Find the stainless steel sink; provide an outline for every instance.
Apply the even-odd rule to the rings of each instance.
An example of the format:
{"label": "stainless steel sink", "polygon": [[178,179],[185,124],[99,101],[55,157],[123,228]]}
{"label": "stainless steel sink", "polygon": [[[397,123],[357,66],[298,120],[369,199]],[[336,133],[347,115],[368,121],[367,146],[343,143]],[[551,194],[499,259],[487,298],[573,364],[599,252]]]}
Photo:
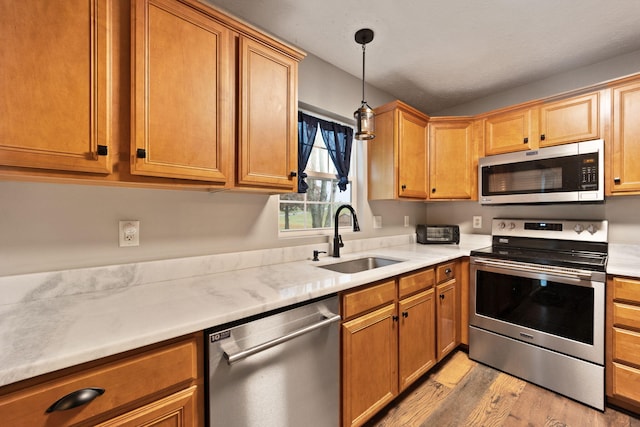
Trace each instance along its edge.
{"label": "stainless steel sink", "polygon": [[331,264],[318,266],[318,267],[346,274],[351,274],[374,269],[398,263],[403,261],[376,257],[367,257]]}

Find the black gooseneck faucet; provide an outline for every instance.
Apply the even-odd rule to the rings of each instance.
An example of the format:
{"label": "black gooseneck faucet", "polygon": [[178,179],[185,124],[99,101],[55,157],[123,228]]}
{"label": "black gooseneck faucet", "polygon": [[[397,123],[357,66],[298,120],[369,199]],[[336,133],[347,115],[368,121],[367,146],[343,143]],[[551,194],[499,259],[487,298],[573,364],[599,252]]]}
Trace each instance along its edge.
{"label": "black gooseneck faucet", "polygon": [[333,243],[333,250],[332,257],[340,257],[340,248],[344,246],[342,240],[341,235],[338,234],[338,220],[340,211],[344,209],[348,209],[350,211],[353,218],[353,231],[356,232],[360,231],[359,225],[355,211],[351,205],[346,204],[338,207],[335,214],[334,223],[335,230],[334,234]]}

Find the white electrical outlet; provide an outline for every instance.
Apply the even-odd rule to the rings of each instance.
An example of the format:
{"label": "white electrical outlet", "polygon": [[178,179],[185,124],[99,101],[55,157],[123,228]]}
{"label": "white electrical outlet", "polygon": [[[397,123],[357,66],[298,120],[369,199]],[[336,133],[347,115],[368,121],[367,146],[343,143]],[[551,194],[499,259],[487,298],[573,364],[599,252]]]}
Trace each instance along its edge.
{"label": "white electrical outlet", "polygon": [[128,220],[119,221],[119,247],[135,246],[139,246],[140,230],[140,221]]}
{"label": "white electrical outlet", "polygon": [[482,216],[473,216],[473,228],[476,229],[482,228]]}
{"label": "white electrical outlet", "polygon": [[410,223],[410,217],[407,215],[405,215],[404,218],[404,227],[409,227]]}

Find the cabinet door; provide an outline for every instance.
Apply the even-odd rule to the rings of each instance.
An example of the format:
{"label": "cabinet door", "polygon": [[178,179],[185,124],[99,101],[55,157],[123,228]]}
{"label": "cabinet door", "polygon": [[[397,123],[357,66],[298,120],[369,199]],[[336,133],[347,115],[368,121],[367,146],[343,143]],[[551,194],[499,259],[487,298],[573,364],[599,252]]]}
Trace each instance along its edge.
{"label": "cabinet door", "polygon": [[232,65],[230,57],[230,33],[228,29],[184,4],[171,0],[142,0],[134,2],[132,43],[133,59],[131,174],[211,181],[224,185],[228,180],[233,133],[233,104],[231,100],[233,83],[230,72]]}
{"label": "cabinet door", "polygon": [[534,130],[537,126],[537,110],[528,108],[519,110],[505,112],[490,116],[485,121],[485,155],[491,155],[519,151],[537,148],[537,134]]}
{"label": "cabinet door", "polygon": [[410,113],[400,110],[398,121],[398,195],[401,197],[427,199],[428,194],[427,189],[427,121]]}
{"label": "cabinet door", "polygon": [[399,368],[400,392],[406,388],[435,364],[436,360],[435,319],[435,291],[433,288],[413,296],[404,299],[399,302]]}
{"label": "cabinet door", "polygon": [[456,280],[454,279],[436,287],[437,299],[437,357],[439,361],[443,358],[457,346],[457,331],[458,327],[457,302],[457,291]]}
{"label": "cabinet door", "polygon": [[611,175],[613,182],[607,184],[613,193],[635,192],[640,191],[640,119],[640,81],[613,88],[613,114],[612,118],[613,140],[613,146],[611,160]]}
{"label": "cabinet door", "polygon": [[395,304],[390,304],[373,312],[342,324],[342,370],[343,426],[360,426],[391,401],[398,394],[397,365],[397,327]]}
{"label": "cabinet door", "polygon": [[241,185],[281,189],[285,191],[294,191],[297,187],[297,181],[292,173],[297,171],[297,61],[257,41],[241,36],[240,41],[240,107],[237,184]]}
{"label": "cabinet door", "polygon": [[2,101],[0,105],[0,164],[4,165],[106,174],[111,172],[109,130],[109,102],[110,98],[109,63],[112,46],[108,39],[111,16],[106,0],[78,2],[60,2],[54,6],[49,2],[38,0],[4,1],[0,3],[0,89]]}
{"label": "cabinet door", "polygon": [[196,414],[196,398],[197,386],[194,386],[154,402],[103,423],[97,425],[96,427],[155,427],[177,427],[198,426]]}
{"label": "cabinet door", "polygon": [[599,92],[589,94],[544,105],[539,108],[540,126],[539,146],[543,147],[593,139],[597,139],[599,135]]}
{"label": "cabinet door", "polygon": [[473,121],[463,120],[465,121],[447,121],[443,122],[431,121],[429,125],[429,149],[428,153],[429,163],[429,175],[430,199],[471,199],[473,194],[473,182],[477,174],[477,154],[472,133]]}

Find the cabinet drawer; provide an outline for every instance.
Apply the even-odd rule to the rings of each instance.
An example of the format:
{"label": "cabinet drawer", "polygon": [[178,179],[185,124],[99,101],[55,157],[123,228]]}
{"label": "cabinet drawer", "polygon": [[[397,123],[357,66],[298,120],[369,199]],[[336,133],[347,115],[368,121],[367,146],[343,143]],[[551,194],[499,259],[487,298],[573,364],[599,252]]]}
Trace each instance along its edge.
{"label": "cabinet drawer", "polygon": [[613,358],[615,361],[627,363],[640,366],[640,353],[638,353],[638,349],[640,349],[640,333],[629,331],[623,329],[613,328]]}
{"label": "cabinet drawer", "polygon": [[400,277],[399,282],[399,298],[402,298],[413,293],[430,288],[434,285],[435,275],[434,269],[433,268]]}
{"label": "cabinet drawer", "polygon": [[370,310],[395,300],[396,290],[396,285],[395,280],[391,280],[382,283],[367,287],[363,289],[345,293],[342,298],[342,304],[343,310],[342,314],[344,319],[351,317]]}
{"label": "cabinet drawer", "polygon": [[614,326],[618,326],[632,328],[640,330],[640,307],[632,305],[620,303],[613,303],[613,318]]}
{"label": "cabinet drawer", "polygon": [[436,267],[436,283],[440,284],[451,279],[455,277],[455,262],[443,264]]}
{"label": "cabinet drawer", "polygon": [[640,303],[640,281],[629,279],[615,277],[617,278],[613,278],[613,296],[614,300],[622,300]]}
{"label": "cabinet drawer", "polygon": [[640,370],[625,366],[617,363],[613,363],[613,394],[616,396],[630,399],[636,402],[640,402]]}
{"label": "cabinet drawer", "polygon": [[[137,401],[155,393],[174,388],[179,384],[187,384],[197,378],[197,345],[195,338],[187,341],[183,341],[153,350],[65,376],[0,397],[0,411],[3,415],[3,423],[14,426],[53,426],[72,425]],[[70,409],[48,413],[45,412],[54,402],[75,391],[91,387],[102,388],[105,392],[88,403]]]}

